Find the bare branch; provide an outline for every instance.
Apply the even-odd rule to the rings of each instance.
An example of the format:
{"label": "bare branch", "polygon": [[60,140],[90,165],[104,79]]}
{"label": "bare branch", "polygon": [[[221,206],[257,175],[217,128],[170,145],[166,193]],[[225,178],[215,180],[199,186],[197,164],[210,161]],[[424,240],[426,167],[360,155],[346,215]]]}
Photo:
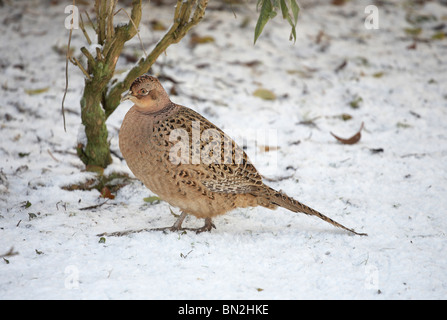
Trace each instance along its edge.
{"label": "bare branch", "polygon": [[[130,85],[135,78],[148,71],[159,55],[163,53],[171,44],[179,42],[193,26],[199,23],[204,16],[208,1],[209,0],[187,0],[189,1],[178,0],[175,10],[173,24],[162,39],[158,42],[156,46],[152,51],[145,59],[141,59],[137,65],[129,71],[127,75],[123,81],[119,82],[113,86],[106,98],[106,103],[104,107],[107,117],[115,110],[119,103],[121,94],[128,89]],[[191,18],[191,11],[195,7],[194,12]]]}
{"label": "bare branch", "polygon": [[112,38],[114,37],[114,33],[113,18],[117,0],[111,0],[111,2],[107,10],[107,21],[106,40],[108,41]]}
{"label": "bare branch", "polygon": [[89,69],[94,67],[96,64],[96,62],[94,58],[90,52],[89,52],[87,48],[83,47],[80,50],[86,57],[88,61]]}
{"label": "bare branch", "polygon": [[101,49],[98,47],[94,48],[96,49],[96,54],[97,58],[95,58],[99,61],[103,61],[104,59],[103,55],[102,57]]}
{"label": "bare branch", "polygon": [[103,1],[99,0],[95,0],[95,7],[98,24],[98,28],[97,32],[98,38],[97,37],[98,44],[103,45],[106,37],[106,30],[107,4],[107,0]]}
{"label": "bare branch", "polygon": [[[148,71],[156,60],[171,44],[178,43],[194,25],[200,22],[204,15],[209,0],[177,0],[173,20],[173,24],[151,52],[147,55],[141,40],[138,29],[142,16],[142,0],[132,0],[131,4],[132,8],[130,15],[122,8],[115,12],[117,0],[95,0],[96,22],[93,26],[97,35],[97,43],[96,52],[86,46],[80,49],[82,53],[87,59],[87,64],[85,68],[75,57],[66,59],[78,66],[85,76],[85,84],[83,96],[81,100],[81,116],[88,142],[86,146],[77,147],[78,154],[82,161],[87,165],[99,166],[104,168],[112,162],[107,137],[107,128],[105,124],[107,118],[116,108],[119,104],[121,94],[128,89],[134,79]],[[136,65],[129,71],[124,80],[116,83],[110,82],[114,75],[116,64],[126,42],[134,37],[137,34],[146,57],[140,59]],[[123,10],[129,19],[128,23],[114,26],[113,17]],[[92,42],[85,29],[84,20],[81,28],[87,41],[91,46]],[[90,22],[90,17],[85,13]]]}
{"label": "bare branch", "polygon": [[68,58],[71,63],[79,68],[88,79],[91,80],[91,77],[79,61],[74,57],[70,57]]}
{"label": "bare branch", "polygon": [[138,31],[138,26],[140,22],[141,18],[141,0],[132,0],[132,10],[129,23],[115,28],[114,37],[110,38],[105,44],[103,51],[103,54],[107,63],[112,64],[116,64],[118,58],[121,53],[123,47],[125,42],[133,38]]}

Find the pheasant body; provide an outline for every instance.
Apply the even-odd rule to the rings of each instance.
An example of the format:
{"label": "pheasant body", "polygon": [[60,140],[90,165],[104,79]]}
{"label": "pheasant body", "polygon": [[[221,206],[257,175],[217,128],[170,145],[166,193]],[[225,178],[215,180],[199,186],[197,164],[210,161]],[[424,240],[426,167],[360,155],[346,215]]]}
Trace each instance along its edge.
{"label": "pheasant body", "polygon": [[119,143],[120,149],[130,169],[139,180],[154,193],[173,206],[180,208],[182,215],[170,230],[179,230],[186,215],[190,214],[205,219],[205,226],[195,231],[209,231],[214,226],[210,219],[237,208],[263,206],[274,210],[279,206],[290,210],[316,216],[336,226],[357,234],[354,230],[345,227],[311,208],[264,184],[261,176],[240,147],[220,129],[201,115],[189,108],[172,103],[158,80],[149,76],[141,76],[133,83],[129,92],[122,100],[131,99],[135,104],[125,116],[119,134]]}
{"label": "pheasant body", "polygon": [[[252,164],[246,158],[245,167],[235,168],[235,165],[215,163],[207,164],[192,164],[192,157],[203,150],[208,145],[207,141],[200,141],[200,145],[193,145],[192,140],[193,122],[200,122],[202,133],[209,128],[221,134],[222,141],[232,141],[219,129],[197,113],[191,109],[173,104],[154,114],[145,114],[133,108],[126,114],[119,135],[120,149],[129,167],[136,177],[143,182],[146,187],[170,204],[198,218],[214,217],[239,207],[258,206],[256,197],[247,193],[240,193],[236,178],[232,183],[230,176],[238,177],[242,173],[254,185],[262,183],[261,177]],[[170,138],[170,133],[175,129],[183,131],[189,134],[188,139],[191,145],[187,146],[191,151],[186,162],[179,165],[172,157],[172,149],[175,144]],[[218,185],[219,180],[227,180],[227,185]],[[242,152],[240,147],[235,146],[236,152]]]}

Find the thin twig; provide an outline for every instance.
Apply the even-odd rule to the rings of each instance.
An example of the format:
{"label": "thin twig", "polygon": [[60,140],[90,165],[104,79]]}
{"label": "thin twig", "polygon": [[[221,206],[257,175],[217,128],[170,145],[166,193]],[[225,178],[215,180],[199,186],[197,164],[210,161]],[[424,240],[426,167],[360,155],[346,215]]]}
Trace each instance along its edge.
{"label": "thin twig", "polygon": [[145,229],[132,230],[118,231],[109,233],[105,232],[100,234],[95,235],[100,237],[104,236],[116,236],[118,237],[127,235],[135,233],[139,233],[144,232],[153,231],[156,229],[148,228],[143,228]]}
{"label": "thin twig", "polygon": [[295,174],[290,174],[292,175],[278,177],[276,178],[271,178],[264,176],[263,175],[263,179],[269,182],[278,182],[292,178],[294,175]]}
{"label": "thin twig", "polygon": [[87,10],[86,9],[85,13],[91,25],[95,32],[96,34],[97,32],[97,28],[91,19],[89,15]]}
{"label": "thin twig", "polygon": [[112,0],[109,6],[107,14],[107,29],[106,40],[108,41],[112,38],[114,37],[114,33],[113,18],[113,12],[115,9],[117,0]]}
{"label": "thin twig", "polygon": [[81,208],[78,210],[88,210],[97,208],[103,205],[108,202],[109,199],[106,199],[104,202],[99,204],[86,207]]}
{"label": "thin twig", "polygon": [[91,77],[79,61],[74,57],[70,57],[69,59],[72,64],[79,67],[79,68],[90,81],[91,79]]}
{"label": "thin twig", "polygon": [[90,53],[86,47],[82,47],[80,50],[86,57],[88,61],[89,67],[89,71],[91,66],[92,69],[93,68],[95,67],[96,63],[94,58],[91,53]]}
{"label": "thin twig", "polygon": [[13,256],[20,254],[18,252],[14,251],[14,249],[12,246],[9,251],[4,254],[0,255],[1,258]]}
{"label": "thin twig", "polygon": [[57,162],[61,162],[56,158],[54,156],[48,148],[47,150],[48,154],[52,157],[51,158]]}

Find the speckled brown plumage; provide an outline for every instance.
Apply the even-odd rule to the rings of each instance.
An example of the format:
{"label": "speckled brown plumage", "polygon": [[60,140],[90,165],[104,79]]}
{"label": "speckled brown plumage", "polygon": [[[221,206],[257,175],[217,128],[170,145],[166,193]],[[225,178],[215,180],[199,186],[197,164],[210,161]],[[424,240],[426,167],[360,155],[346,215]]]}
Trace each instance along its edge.
{"label": "speckled brown plumage", "polygon": [[[125,116],[119,134],[119,146],[129,168],[144,185],[166,202],[181,209],[182,213],[179,219],[172,227],[159,229],[179,230],[186,215],[190,214],[205,219],[205,226],[194,230],[199,231],[209,231],[213,227],[212,218],[237,208],[261,206],[274,209],[280,206],[290,210],[316,216],[336,226],[357,234],[354,230],[347,228],[318,212],[278,191],[274,190],[263,183],[262,178],[245,153],[235,142],[220,129],[198,113],[186,107],[172,103],[157,78],[145,75],[135,80],[128,93],[122,100],[131,99],[135,104]],[[197,135],[200,131],[200,137],[207,134],[209,139],[200,139]],[[178,143],[182,142],[181,146],[185,146],[187,141],[187,149],[178,148]]]}

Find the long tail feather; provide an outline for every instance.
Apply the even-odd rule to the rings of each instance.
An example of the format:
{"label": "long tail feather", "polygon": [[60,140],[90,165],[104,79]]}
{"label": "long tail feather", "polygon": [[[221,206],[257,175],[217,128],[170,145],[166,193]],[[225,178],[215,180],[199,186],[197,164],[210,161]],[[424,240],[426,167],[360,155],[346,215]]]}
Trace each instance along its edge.
{"label": "long tail feather", "polygon": [[268,207],[272,205],[280,206],[289,210],[293,212],[300,212],[308,215],[312,215],[317,217],[335,226],[356,234],[356,235],[367,236],[367,233],[359,233],[352,229],[348,228],[317,211],[306,205],[305,205],[281,192],[275,190],[267,186],[264,187],[266,188],[262,188],[262,193],[256,194],[260,205]]}

